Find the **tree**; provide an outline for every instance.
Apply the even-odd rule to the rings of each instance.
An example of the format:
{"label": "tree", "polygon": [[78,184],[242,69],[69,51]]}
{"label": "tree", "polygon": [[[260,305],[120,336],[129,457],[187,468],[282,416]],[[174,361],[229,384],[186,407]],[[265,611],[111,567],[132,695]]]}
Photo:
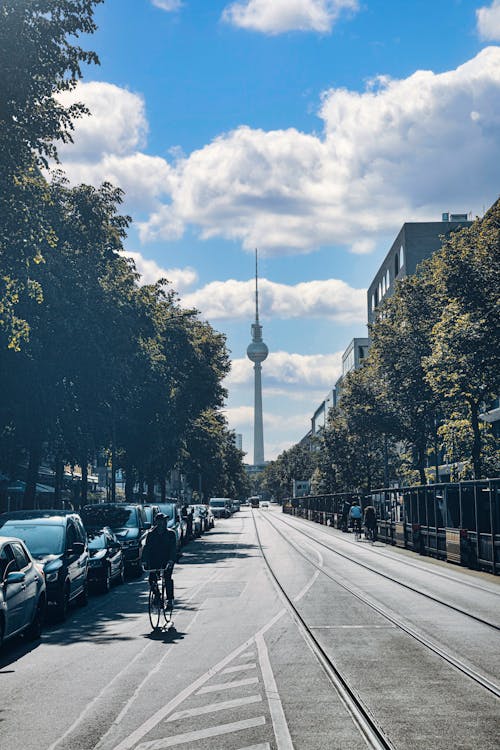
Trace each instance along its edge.
{"label": "tree", "polygon": [[273,497],[279,501],[292,496],[293,492],[293,480],[300,480],[308,481],[312,477],[316,464],[317,457],[308,447],[297,444],[279,455],[276,460],[267,465],[263,471],[262,486]]}
{"label": "tree", "polygon": [[29,321],[18,314],[19,304],[25,299],[40,302],[43,290],[32,277],[45,252],[54,246],[55,238],[46,210],[50,197],[46,182],[40,171],[51,160],[57,160],[56,142],[70,142],[74,120],[87,111],[81,104],[64,105],[56,95],[74,88],[80,77],[82,64],[98,63],[98,57],[71,42],[80,35],[94,32],[93,8],[103,0],[0,0],[0,159],[0,345],[18,350],[29,337]]}
{"label": "tree", "polygon": [[440,314],[431,331],[431,350],[424,359],[426,380],[437,397],[446,403],[451,412],[466,406],[472,434],[471,453],[474,476],[477,480],[483,476],[482,436],[484,432],[481,428],[479,415],[487,402],[500,392],[500,235],[500,200],[498,200],[481,219],[477,219],[471,226],[453,234],[427,264],[426,272],[434,288]]}

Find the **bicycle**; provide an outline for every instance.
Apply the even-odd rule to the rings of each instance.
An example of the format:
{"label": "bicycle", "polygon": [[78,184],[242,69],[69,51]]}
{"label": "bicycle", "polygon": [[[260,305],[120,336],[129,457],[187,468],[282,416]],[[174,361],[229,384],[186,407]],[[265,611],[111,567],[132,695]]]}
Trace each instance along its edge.
{"label": "bicycle", "polygon": [[355,537],[355,541],[359,541],[361,537],[361,519],[359,518],[354,518],[352,519],[353,525],[353,529]]}
{"label": "bicycle", "polygon": [[[159,630],[172,625],[174,599],[173,590],[173,581],[168,568],[163,571],[160,569],[150,571],[149,580],[148,614],[152,629]],[[158,582],[161,581],[161,588]]]}
{"label": "bicycle", "polygon": [[375,539],[375,527],[365,526],[365,539],[368,541],[372,544],[374,543]]}

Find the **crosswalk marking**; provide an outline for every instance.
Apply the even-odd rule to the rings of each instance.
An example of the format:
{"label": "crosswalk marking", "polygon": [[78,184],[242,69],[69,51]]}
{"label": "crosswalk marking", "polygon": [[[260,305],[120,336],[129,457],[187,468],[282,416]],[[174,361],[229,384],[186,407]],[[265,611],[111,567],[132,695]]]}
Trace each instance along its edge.
{"label": "crosswalk marking", "polygon": [[175,721],[181,719],[224,710],[245,705],[261,702],[262,698],[260,694],[256,694],[251,696],[218,702],[204,706],[179,711],[171,715],[167,720],[169,722]]}
{"label": "crosswalk marking", "polygon": [[239,750],[271,750],[271,748],[270,744],[266,742],[266,743],[257,744],[257,745],[248,746],[244,748],[240,748]]}
{"label": "crosswalk marking", "polygon": [[221,674],[227,674],[252,669],[256,669],[256,663],[248,663],[234,666],[226,668],[227,669],[222,670]]}
{"label": "crosswalk marking", "polygon": [[166,738],[142,743],[138,746],[136,750],[164,750],[170,747],[211,737],[214,737],[264,725],[267,719],[263,716],[216,726],[201,730],[180,734]]}
{"label": "crosswalk marking", "polygon": [[196,692],[196,695],[199,695],[207,693],[216,692],[220,690],[226,690],[241,686],[250,685],[258,683],[258,679],[259,678],[255,677],[236,680],[230,682],[214,684],[209,686],[204,687],[200,689]]}
{"label": "crosswalk marking", "polygon": [[264,638],[262,634],[257,634],[256,639],[257,648],[265,690],[269,705],[274,732],[276,738],[278,750],[294,750],[293,744],[277,687]]}

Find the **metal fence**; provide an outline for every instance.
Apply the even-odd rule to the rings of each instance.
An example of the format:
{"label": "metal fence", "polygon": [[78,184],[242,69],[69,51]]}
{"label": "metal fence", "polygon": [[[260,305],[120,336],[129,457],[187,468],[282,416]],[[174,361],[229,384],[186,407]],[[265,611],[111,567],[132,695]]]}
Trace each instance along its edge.
{"label": "metal fence", "polygon": [[500,478],[484,480],[395,488],[383,488],[365,495],[358,493],[344,493],[320,495],[289,499],[284,502],[283,511],[309,520],[341,528],[343,519],[352,501],[356,498],[362,507],[373,505],[376,509],[378,524],[378,538],[386,543],[412,550],[420,554],[429,555],[442,559],[495,573],[500,573]]}

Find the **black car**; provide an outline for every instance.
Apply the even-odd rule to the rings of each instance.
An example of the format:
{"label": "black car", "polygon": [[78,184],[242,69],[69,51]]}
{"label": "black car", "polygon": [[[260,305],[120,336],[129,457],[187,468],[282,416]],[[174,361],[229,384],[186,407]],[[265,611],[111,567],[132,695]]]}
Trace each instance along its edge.
{"label": "black car", "polygon": [[82,508],[82,518],[86,528],[91,529],[109,527],[116,536],[122,547],[126,573],[138,575],[142,572],[142,555],[148,523],[142,505],[138,504],[119,503],[104,503],[93,505],[87,505]]}
{"label": "black car", "polygon": [[43,564],[47,593],[47,603],[51,605],[58,619],[65,620],[71,601],[76,601],[80,604],[86,604],[88,599],[88,582],[87,577],[89,556],[86,533],[79,515],[73,512],[57,510],[30,510],[0,514],[0,524],[2,535],[20,538],[26,545],[34,559]]}
{"label": "black car", "polygon": [[121,543],[108,526],[101,529],[91,530],[87,529],[88,545],[90,557],[88,575],[89,584],[95,585],[103,592],[109,592],[112,582],[123,583],[124,579],[125,564]]}

